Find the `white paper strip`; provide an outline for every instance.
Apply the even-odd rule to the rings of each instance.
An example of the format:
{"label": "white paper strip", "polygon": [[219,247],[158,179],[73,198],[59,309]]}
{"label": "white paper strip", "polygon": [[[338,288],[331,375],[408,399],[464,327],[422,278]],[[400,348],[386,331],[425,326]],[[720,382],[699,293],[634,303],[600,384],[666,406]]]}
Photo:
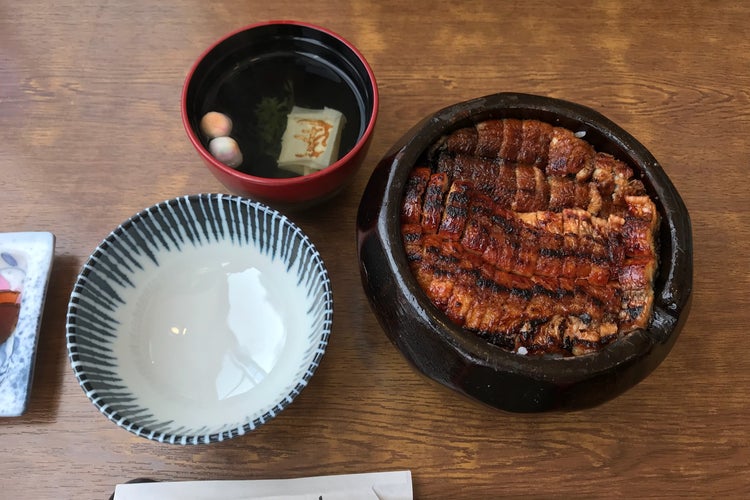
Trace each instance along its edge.
{"label": "white paper strip", "polygon": [[115,500],[303,500],[413,500],[411,471],[388,472],[325,476],[279,480],[249,480],[195,481],[143,483],[117,485],[115,491]]}

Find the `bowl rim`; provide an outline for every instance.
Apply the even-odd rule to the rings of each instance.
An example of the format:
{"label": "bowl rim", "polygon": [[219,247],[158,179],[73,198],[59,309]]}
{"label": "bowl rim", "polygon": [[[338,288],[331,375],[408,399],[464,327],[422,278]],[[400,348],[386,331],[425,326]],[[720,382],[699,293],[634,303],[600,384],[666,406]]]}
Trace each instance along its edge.
{"label": "bowl rim", "polygon": [[[332,283],[324,261],[316,246],[305,232],[290,219],[277,210],[262,203],[239,195],[216,193],[200,193],[171,198],[138,211],[109,232],[90,254],[78,273],[68,302],[66,318],[66,351],[76,379],[88,398],[101,413],[118,426],[137,436],[160,442],[183,445],[206,444],[227,440],[253,431],[273,418],[290,405],[308,384],[317,370],[325,353],[332,332],[333,314],[333,298]],[[165,208],[173,207],[181,203],[190,205],[190,209],[198,210],[195,204],[206,203],[211,205],[210,212],[214,209],[214,205],[221,204],[214,218],[220,217],[221,211],[230,205],[243,206],[254,219],[258,228],[257,232],[266,234],[286,226],[289,234],[284,236],[284,241],[294,246],[298,245],[305,253],[301,260],[320,281],[322,294],[320,312],[321,316],[320,331],[308,336],[310,344],[303,359],[308,362],[297,371],[302,374],[286,394],[281,392],[272,405],[266,407],[262,413],[248,413],[240,426],[209,433],[183,433],[170,430],[158,431],[151,428],[153,423],[138,423],[121,414],[116,404],[108,401],[91,383],[87,369],[80,360],[79,328],[76,320],[82,310],[86,311],[90,306],[81,306],[80,296],[89,281],[88,277],[97,266],[102,255],[114,254],[118,268],[129,269],[135,258],[125,259],[120,253],[123,249],[113,250],[113,243],[140,222],[149,227],[155,224],[151,218]],[[214,231],[213,238],[208,234],[198,235],[198,240],[205,239],[211,246],[219,242],[218,229],[207,221],[205,231]],[[149,241],[144,236],[143,243],[132,243],[133,248],[142,253],[141,259],[152,259]],[[259,245],[275,253],[280,250],[269,240],[260,237],[256,242],[247,232],[246,239],[253,245]],[[241,239],[241,233],[232,233],[231,227],[220,241],[231,241],[232,245]],[[160,251],[172,252],[170,245],[175,245],[175,234],[158,238],[169,242]],[[141,236],[141,229],[136,229],[137,236]],[[95,327],[94,335],[101,334]]]}
{"label": "bowl rim", "polygon": [[[654,284],[654,310],[649,328],[636,330],[593,353],[570,357],[520,355],[494,345],[452,323],[428,298],[409,269],[401,236],[400,203],[385,202],[377,210],[374,232],[380,240],[389,271],[399,283],[398,292],[424,325],[428,326],[455,353],[467,361],[494,371],[515,373],[541,381],[565,385],[572,384],[610,372],[617,366],[631,363],[660,347],[670,348],[675,339],[673,333],[685,318],[692,289],[692,235],[689,214],[679,194],[653,155],[632,135],[597,111],[583,105],[552,97],[512,92],[501,92],[449,105],[424,118],[400,139],[384,157],[379,166],[388,170],[382,186],[383,194],[389,190],[402,196],[408,174],[415,163],[441,135],[465,125],[486,119],[512,117],[525,111],[555,114],[568,121],[580,122],[586,129],[596,131],[629,154],[628,163],[649,182],[648,190],[662,216],[662,235],[667,234],[671,243],[670,257],[666,263],[662,262],[659,270],[665,282],[658,290]],[[676,277],[687,272],[686,287],[676,290],[673,286]],[[368,224],[360,219],[357,230],[363,231],[360,224]]]}
{"label": "bowl rim", "polygon": [[[345,38],[330,29],[311,23],[289,19],[281,19],[252,23],[236,29],[224,35],[210,44],[191,65],[183,84],[180,101],[181,119],[189,140],[205,162],[223,174],[265,188],[299,187],[314,182],[319,178],[333,173],[346,167],[360,152],[366,145],[374,130],[379,110],[379,92],[376,78],[370,64],[359,49]],[[273,25],[286,26],[296,26],[320,32],[337,40],[353,53],[363,66],[367,74],[369,87],[372,93],[373,103],[372,110],[365,128],[358,138],[354,146],[342,157],[327,167],[316,172],[301,176],[285,178],[270,178],[253,175],[232,168],[216,160],[204,146],[191,124],[188,114],[187,96],[191,81],[197,69],[217,46],[237,35],[248,31]]]}

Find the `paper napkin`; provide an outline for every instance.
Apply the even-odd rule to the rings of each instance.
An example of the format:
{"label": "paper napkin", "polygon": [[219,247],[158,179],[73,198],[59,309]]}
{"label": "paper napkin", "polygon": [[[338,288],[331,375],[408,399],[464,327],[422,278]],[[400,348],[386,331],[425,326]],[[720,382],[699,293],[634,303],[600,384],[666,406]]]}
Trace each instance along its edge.
{"label": "paper napkin", "polygon": [[116,485],[114,500],[303,500],[413,500],[411,471],[386,472],[323,476],[278,480],[241,480],[161,482],[126,484]]}

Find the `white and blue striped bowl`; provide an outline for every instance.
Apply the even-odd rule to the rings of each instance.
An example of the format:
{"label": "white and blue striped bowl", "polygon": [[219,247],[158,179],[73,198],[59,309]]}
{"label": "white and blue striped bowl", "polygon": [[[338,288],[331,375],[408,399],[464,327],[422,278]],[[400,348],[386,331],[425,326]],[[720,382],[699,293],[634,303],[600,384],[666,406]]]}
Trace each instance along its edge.
{"label": "white and blue striped bowl", "polygon": [[308,383],[323,357],[332,327],[332,286],[320,255],[306,235],[284,215],[257,202],[231,195],[203,194],[168,200],[138,213],[116,228],[95,250],[81,270],[72,293],[67,314],[67,347],[72,368],[86,395],[102,413],[119,426],[139,436],[161,442],[192,444],[217,442],[250,432],[285,409]]}

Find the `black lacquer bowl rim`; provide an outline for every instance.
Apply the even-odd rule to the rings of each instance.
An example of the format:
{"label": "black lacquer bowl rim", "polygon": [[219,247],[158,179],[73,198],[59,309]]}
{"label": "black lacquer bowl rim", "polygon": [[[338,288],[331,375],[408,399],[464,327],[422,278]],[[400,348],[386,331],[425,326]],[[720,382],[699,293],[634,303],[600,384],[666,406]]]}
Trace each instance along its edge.
{"label": "black lacquer bowl rim", "polygon": [[[434,361],[420,358],[420,345],[425,342],[424,335],[430,335],[460,361],[459,365],[481,367],[483,373],[504,373],[566,390],[582,382],[603,383],[596,378],[613,378],[622,367],[627,367],[629,381],[619,381],[611,394],[586,398],[589,402],[580,405],[590,406],[615,395],[641,380],[657,366],[669,352],[687,315],[692,288],[692,231],[687,208],[671,181],[651,153],[629,133],[593,109],[561,99],[518,93],[498,93],[448,106],[419,122],[388,152],[374,170],[360,203],[357,224],[362,281],[373,309],[387,335],[417,369],[447,386],[466,392],[454,374],[441,374]],[[655,202],[661,218],[659,236],[659,268],[656,281],[653,319],[647,329],[636,331],[592,354],[569,358],[525,356],[510,352],[491,344],[451,323],[427,298],[409,269],[400,231],[400,205],[408,175],[414,165],[440,136],[462,127],[484,120],[498,118],[536,119],[577,132],[585,132],[585,139],[599,151],[609,153],[630,165],[641,179]],[[374,289],[372,274],[378,264],[386,267],[376,271],[393,277],[394,299],[400,305],[393,311],[384,311],[383,292]],[[394,314],[410,317],[409,328],[395,328],[406,325],[393,318]],[[369,248],[378,247],[383,253],[377,257]],[[560,401],[561,406],[580,406],[574,402]]]}

